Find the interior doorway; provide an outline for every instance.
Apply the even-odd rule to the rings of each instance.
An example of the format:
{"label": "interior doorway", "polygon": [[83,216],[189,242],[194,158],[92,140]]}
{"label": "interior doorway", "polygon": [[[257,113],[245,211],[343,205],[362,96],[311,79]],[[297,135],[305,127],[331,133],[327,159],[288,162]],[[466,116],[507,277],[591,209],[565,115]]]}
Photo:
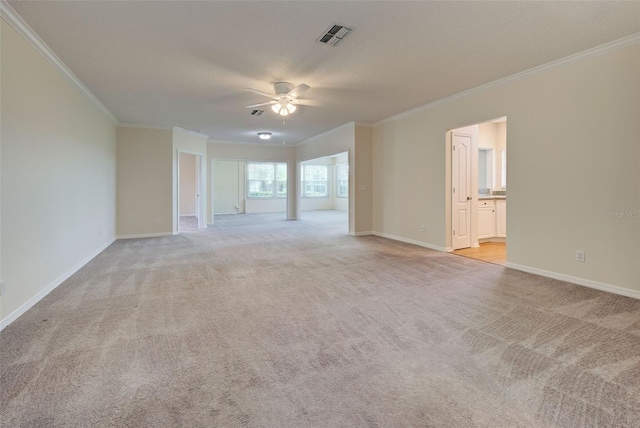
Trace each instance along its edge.
{"label": "interior doorway", "polygon": [[448,182],[450,183],[449,195],[451,203],[449,208],[451,215],[447,228],[450,245],[448,249],[455,254],[499,264],[505,264],[507,255],[507,197],[506,193],[507,131],[507,117],[497,119],[451,130],[447,134],[447,143],[450,160],[447,170],[450,175]]}
{"label": "interior doorway", "polygon": [[472,171],[472,166],[471,153],[476,145],[473,134],[467,133],[462,130],[459,131],[455,130],[452,133],[452,199],[453,203],[452,210],[453,214],[452,221],[452,245],[454,250],[472,247],[471,228],[471,208],[473,196],[471,175]]}
{"label": "interior doorway", "polygon": [[231,216],[239,214],[249,214],[255,217],[261,215],[271,218],[287,219],[288,193],[288,163],[283,161],[236,160],[228,159],[212,159],[211,164],[211,208],[214,218],[214,224],[224,216]]}
{"label": "interior doorway", "polygon": [[298,215],[298,220],[329,224],[327,223],[341,224],[347,234],[349,230],[349,156],[347,151],[335,154],[299,162],[298,167],[299,176]]}
{"label": "interior doorway", "polygon": [[178,163],[178,232],[191,231],[195,231],[204,227],[204,220],[203,205],[201,201],[202,187],[202,155],[193,153],[183,152],[179,152]]}

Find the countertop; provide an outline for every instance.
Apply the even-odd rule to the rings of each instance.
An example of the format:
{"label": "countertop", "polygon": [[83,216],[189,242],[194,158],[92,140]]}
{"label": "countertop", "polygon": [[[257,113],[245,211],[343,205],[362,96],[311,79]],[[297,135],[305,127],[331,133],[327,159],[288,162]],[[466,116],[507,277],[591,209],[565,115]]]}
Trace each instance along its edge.
{"label": "countertop", "polygon": [[478,200],[501,199],[506,199],[506,195],[491,195],[481,194],[483,195],[478,195]]}

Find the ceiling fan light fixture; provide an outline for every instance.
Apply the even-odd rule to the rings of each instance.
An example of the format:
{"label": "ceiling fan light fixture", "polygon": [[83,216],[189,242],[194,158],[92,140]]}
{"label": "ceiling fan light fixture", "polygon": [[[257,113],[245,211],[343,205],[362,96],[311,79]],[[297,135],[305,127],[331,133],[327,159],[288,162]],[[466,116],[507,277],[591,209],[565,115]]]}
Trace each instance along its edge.
{"label": "ceiling fan light fixture", "polygon": [[271,132],[258,132],[257,134],[260,139],[263,140],[268,140],[271,138],[272,134]]}
{"label": "ceiling fan light fixture", "polygon": [[273,111],[281,116],[287,116],[292,113],[296,110],[296,106],[289,101],[288,100],[284,100],[277,103],[272,106]]}
{"label": "ceiling fan light fixture", "polygon": [[273,85],[275,94],[271,95],[251,88],[246,89],[250,91],[271,99],[271,101],[247,106],[245,108],[255,108],[270,105],[273,112],[280,116],[285,117],[293,113],[297,110],[297,105],[316,106],[320,104],[312,100],[298,100],[298,97],[306,92],[311,87],[304,83],[297,86],[287,82],[277,82]]}

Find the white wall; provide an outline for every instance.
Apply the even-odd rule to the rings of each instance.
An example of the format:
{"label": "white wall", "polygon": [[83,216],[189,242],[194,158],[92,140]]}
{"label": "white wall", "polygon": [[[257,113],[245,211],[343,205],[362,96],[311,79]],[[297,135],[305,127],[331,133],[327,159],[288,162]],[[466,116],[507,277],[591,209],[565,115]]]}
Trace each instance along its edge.
{"label": "white wall", "polygon": [[117,132],[117,233],[118,237],[152,236],[172,234],[172,190],[172,130],[167,130],[118,127]]}
{"label": "white wall", "polygon": [[197,190],[197,179],[196,156],[188,153],[182,153],[179,158],[180,166],[180,216],[196,216]]}
{"label": "white wall", "polygon": [[[607,212],[640,212],[640,126],[640,45],[635,45],[567,63],[424,108],[376,124],[373,130],[374,152],[374,228],[377,232],[394,234],[408,240],[440,247],[446,247],[446,166],[445,135],[447,130],[504,116],[508,117],[508,261],[511,266],[566,278],[589,285],[633,294],[640,297],[640,238],[640,223],[637,217],[610,217]],[[575,249],[586,250],[587,263],[574,262]],[[418,231],[420,222],[428,225],[425,232]],[[394,230],[394,221],[401,225]]]}
{"label": "white wall", "polygon": [[4,20],[0,18],[1,26],[1,136],[1,252],[2,277],[6,282],[6,294],[0,298],[0,315],[3,327],[28,308],[113,241],[115,237],[116,215],[116,127],[105,115],[64,77]]}
{"label": "white wall", "polygon": [[236,214],[245,212],[245,162],[241,161],[217,160],[213,160],[210,168],[212,169],[211,175],[212,179],[211,184],[211,192],[215,197],[211,198],[214,214]]}
{"label": "white wall", "polygon": [[335,200],[335,204],[334,208],[335,210],[344,211],[348,211],[348,198],[336,198]]}
{"label": "white wall", "polygon": [[264,199],[252,198],[245,199],[246,213],[281,213],[285,214],[286,210],[287,202],[285,198]]}
{"label": "white wall", "polygon": [[[172,134],[172,175],[173,179],[172,200],[173,234],[178,233],[179,225],[178,186],[179,182],[178,169],[179,153],[187,153],[199,156],[203,163],[207,160],[207,144],[208,136],[206,135],[176,127],[174,127]],[[199,180],[201,188],[200,199],[200,211],[198,218],[206,219],[207,207],[207,176],[208,172],[206,167],[203,164],[200,169],[200,178]],[[206,224],[205,220],[202,224]]]}
{"label": "white wall", "polygon": [[[355,149],[353,155],[349,157],[349,175],[354,177],[353,184],[354,188],[352,193],[351,188],[352,182],[349,183],[349,201],[350,206],[354,207],[355,234],[370,234],[373,230],[373,191],[374,187],[373,178],[373,133],[371,127],[355,125]],[[352,197],[355,201],[351,204]]]}
{"label": "white wall", "polygon": [[[5,277],[2,274],[2,206],[2,190],[1,192],[2,184],[2,170],[1,166],[2,162],[2,158],[1,154],[2,150],[1,146],[2,138],[2,116],[1,112],[2,98],[2,86],[1,82],[2,74],[2,54],[1,56],[2,48],[2,27],[7,24],[0,18],[0,280]],[[0,296],[0,329],[5,325],[4,320],[2,308],[2,296]],[[10,322],[7,318],[6,322]]]}

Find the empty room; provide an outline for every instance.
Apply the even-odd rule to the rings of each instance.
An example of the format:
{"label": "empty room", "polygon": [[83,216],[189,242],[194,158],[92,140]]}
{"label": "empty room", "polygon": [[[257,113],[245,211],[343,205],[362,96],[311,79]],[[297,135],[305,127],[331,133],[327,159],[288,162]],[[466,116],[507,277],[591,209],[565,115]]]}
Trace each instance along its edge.
{"label": "empty room", "polygon": [[0,1],[0,426],[12,427],[640,427],[640,1],[545,2],[317,1]]}

